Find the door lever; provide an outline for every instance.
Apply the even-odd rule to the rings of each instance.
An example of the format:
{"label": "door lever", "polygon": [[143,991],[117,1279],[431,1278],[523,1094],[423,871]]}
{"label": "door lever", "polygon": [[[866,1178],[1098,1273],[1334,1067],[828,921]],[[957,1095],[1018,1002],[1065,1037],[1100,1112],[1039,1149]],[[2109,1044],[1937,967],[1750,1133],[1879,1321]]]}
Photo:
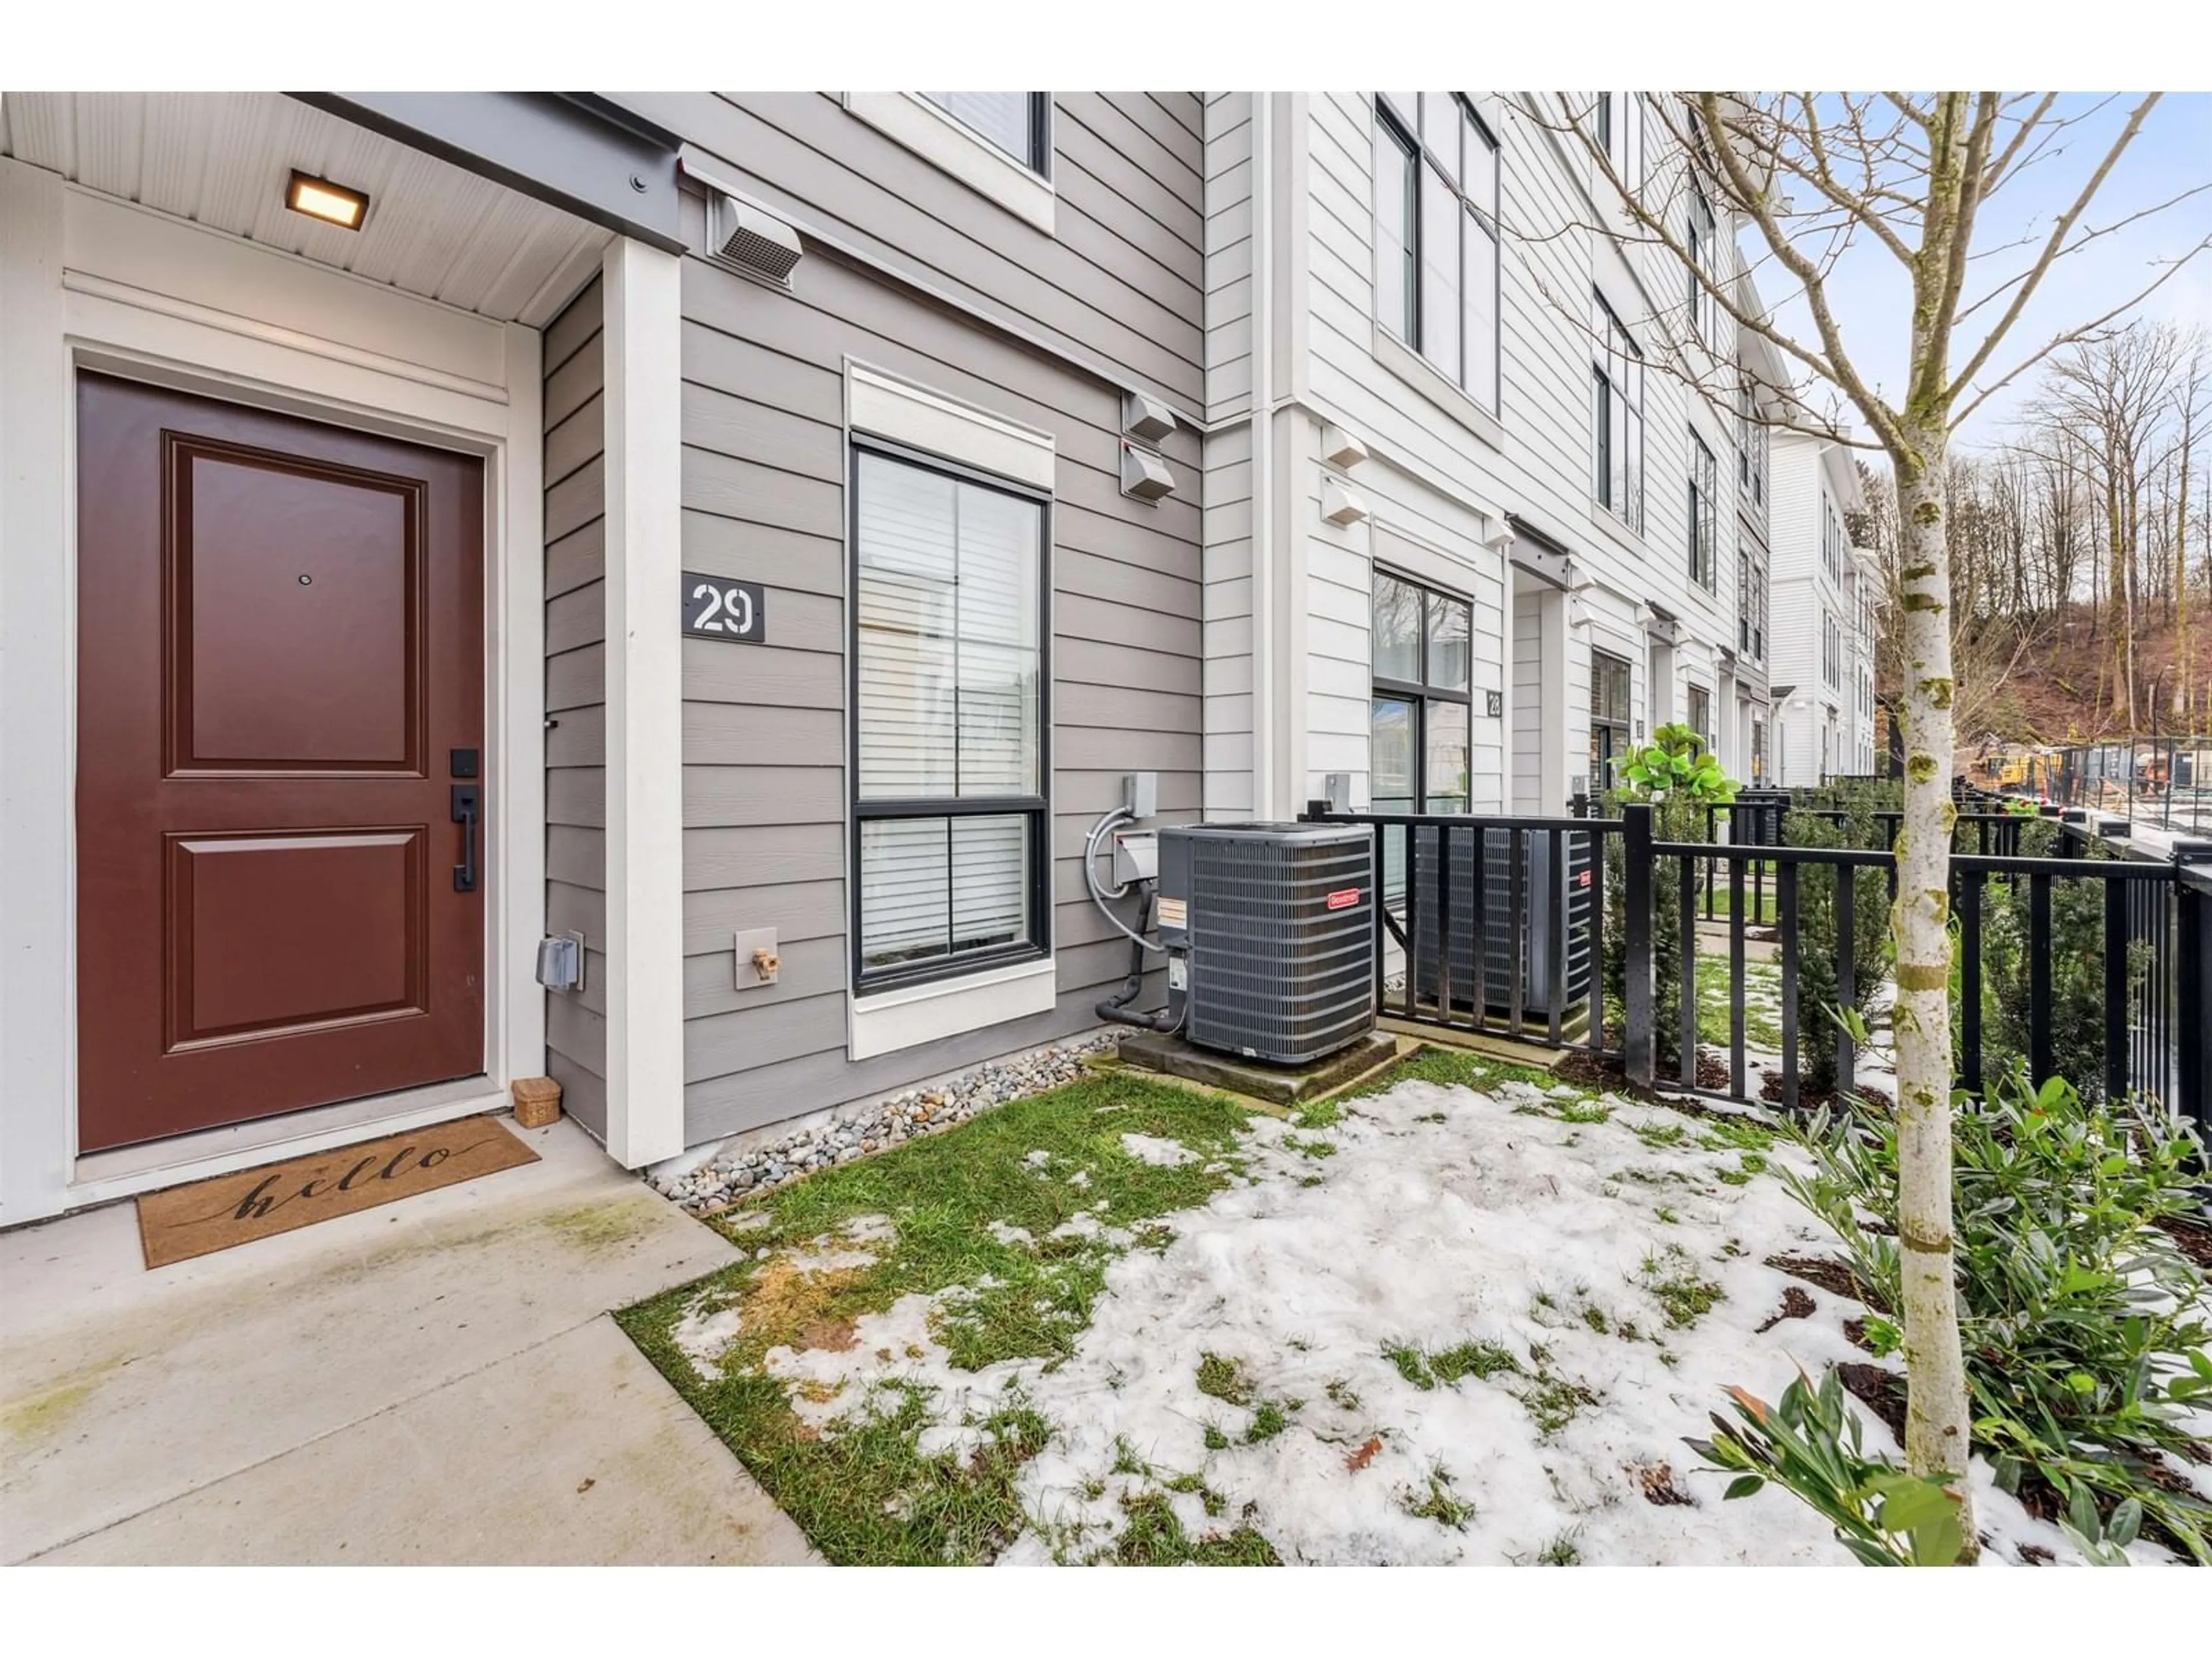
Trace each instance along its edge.
{"label": "door lever", "polygon": [[456,784],[451,787],[451,815],[453,821],[462,825],[462,862],[453,868],[454,890],[465,894],[477,890],[478,879],[477,845],[477,834],[480,813],[480,786]]}

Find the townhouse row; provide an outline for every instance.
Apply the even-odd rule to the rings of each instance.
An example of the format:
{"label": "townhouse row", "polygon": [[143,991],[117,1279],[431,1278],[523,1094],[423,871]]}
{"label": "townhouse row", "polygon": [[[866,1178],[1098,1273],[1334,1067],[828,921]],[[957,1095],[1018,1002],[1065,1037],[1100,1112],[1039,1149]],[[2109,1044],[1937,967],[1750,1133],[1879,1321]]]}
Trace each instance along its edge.
{"label": "townhouse row", "polygon": [[[1849,458],[1820,441],[1769,439],[1763,392],[1784,368],[1621,214],[1574,121],[1755,313],[1759,302],[1720,209],[1642,94],[1097,93],[0,95],[0,1221],[9,1222],[498,1104],[512,1079],[550,1073],[573,1115],[629,1167],[1088,1028],[1127,951],[1086,898],[1084,836],[1135,771],[1158,774],[1160,822],[1291,817],[1340,777],[1362,806],[1556,814],[1657,724],[1687,720],[1747,779],[1853,769],[1851,679],[1779,668],[1814,608],[1794,586],[1822,507],[1850,510]],[[1858,568],[1849,550],[1802,577],[1847,621]]]}

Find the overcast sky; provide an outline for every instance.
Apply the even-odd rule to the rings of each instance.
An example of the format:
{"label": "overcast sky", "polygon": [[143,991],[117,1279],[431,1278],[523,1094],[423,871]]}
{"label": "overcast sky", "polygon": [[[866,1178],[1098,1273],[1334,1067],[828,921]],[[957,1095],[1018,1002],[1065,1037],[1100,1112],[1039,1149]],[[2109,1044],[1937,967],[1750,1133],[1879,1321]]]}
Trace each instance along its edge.
{"label": "overcast sky", "polygon": [[[2179,257],[2212,231],[2212,191],[2087,246],[2055,267],[1981,379],[1991,381],[2060,331],[2101,314],[2144,286],[2157,272],[2157,262]],[[2095,199],[2085,223],[2104,226],[2212,179],[2212,94],[2170,94],[2160,103]],[[1891,402],[1901,393],[1909,343],[1908,290],[1903,269],[1887,252],[1869,241],[1848,252],[1829,280],[1830,299],[1851,358]],[[2039,241],[2074,197],[2123,125],[2136,97],[2118,99],[2070,133],[2064,155],[2054,155],[2005,185],[1985,208],[1975,239],[1977,249],[1996,249],[2033,231]],[[2142,306],[2141,314],[2212,329],[2212,254],[2201,254]],[[1996,393],[1963,429],[1970,446],[1999,443],[2034,383],[2033,373]],[[1970,300],[2019,268],[2021,257],[1993,254],[1979,263],[1966,290]],[[1791,293],[1777,306],[1778,319],[1794,337],[1812,344],[1816,339],[1801,294]],[[1984,332],[1973,325],[2002,311],[2001,301],[1971,320],[1953,350],[1954,371],[1970,357]],[[1762,292],[1780,295],[1783,275],[1770,264],[1759,267]],[[2098,102],[2093,95],[2061,99],[2063,110],[2081,112]],[[1760,251],[1756,229],[1745,231],[1746,255],[1756,260]]]}

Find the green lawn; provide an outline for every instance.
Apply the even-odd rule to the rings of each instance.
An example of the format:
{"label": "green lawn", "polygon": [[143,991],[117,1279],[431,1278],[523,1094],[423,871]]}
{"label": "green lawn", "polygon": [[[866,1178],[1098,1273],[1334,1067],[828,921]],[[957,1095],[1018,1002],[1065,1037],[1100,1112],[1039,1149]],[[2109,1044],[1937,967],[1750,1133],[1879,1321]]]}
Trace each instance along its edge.
{"label": "green lawn", "polygon": [[[984,1448],[967,1462],[921,1449],[926,1401],[917,1389],[901,1407],[835,1436],[819,1437],[793,1412],[787,1384],[761,1367],[771,1348],[850,1346],[852,1322],[908,1296],[981,1285],[933,1330],[960,1369],[979,1369],[1005,1358],[1064,1356],[1084,1330],[1109,1263],[1131,1244],[1057,1230],[1081,1214],[1107,1216],[1141,1249],[1173,1237],[1158,1218],[1203,1203],[1243,1166],[1236,1137],[1246,1109],[1227,1098],[1116,1073],[1011,1103],[945,1133],[820,1173],[711,1221],[755,1256],[702,1282],[672,1291],[618,1315],[623,1328],[832,1561],[890,1565],[988,1561],[1020,1526],[1012,1486],[1022,1464],[1044,1446],[1050,1426],[1016,1401],[980,1425]],[[1131,1532],[1146,1559],[1250,1558],[1250,1540],[1194,1544],[1156,1518]],[[683,1323],[735,1312],[739,1332],[709,1379],[679,1344]],[[1146,1163],[1124,1147],[1128,1134],[1173,1140],[1196,1155],[1178,1164]],[[827,1271],[794,1272],[790,1255],[811,1250],[851,1261]]]}

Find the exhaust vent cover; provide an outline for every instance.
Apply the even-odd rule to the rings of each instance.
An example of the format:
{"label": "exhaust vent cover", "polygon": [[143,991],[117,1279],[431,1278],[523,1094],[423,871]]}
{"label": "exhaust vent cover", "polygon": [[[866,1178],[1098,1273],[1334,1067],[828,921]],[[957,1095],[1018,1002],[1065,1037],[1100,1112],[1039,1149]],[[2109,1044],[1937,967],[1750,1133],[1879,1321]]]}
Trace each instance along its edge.
{"label": "exhaust vent cover", "polygon": [[717,257],[751,274],[785,285],[804,253],[799,237],[793,227],[762,209],[726,194],[719,197],[712,235]]}

